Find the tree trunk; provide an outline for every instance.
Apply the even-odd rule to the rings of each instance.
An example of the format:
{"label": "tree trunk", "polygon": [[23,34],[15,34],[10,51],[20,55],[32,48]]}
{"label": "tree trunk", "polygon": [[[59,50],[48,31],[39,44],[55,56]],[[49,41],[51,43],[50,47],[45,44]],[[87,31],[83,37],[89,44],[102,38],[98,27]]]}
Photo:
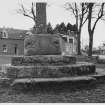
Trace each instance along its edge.
{"label": "tree trunk", "polygon": [[78,33],[78,45],[77,43],[78,49],[78,55],[81,55],[81,29]]}
{"label": "tree trunk", "polygon": [[92,55],[93,42],[93,33],[91,32],[89,32],[89,49],[88,56],[91,57]]}
{"label": "tree trunk", "polygon": [[94,4],[93,3],[89,3],[89,7],[88,18],[88,26],[89,40],[89,49],[88,56],[92,57],[90,56],[92,56],[92,52],[93,42],[93,35],[94,29],[93,31],[91,27],[92,17],[92,9]]}

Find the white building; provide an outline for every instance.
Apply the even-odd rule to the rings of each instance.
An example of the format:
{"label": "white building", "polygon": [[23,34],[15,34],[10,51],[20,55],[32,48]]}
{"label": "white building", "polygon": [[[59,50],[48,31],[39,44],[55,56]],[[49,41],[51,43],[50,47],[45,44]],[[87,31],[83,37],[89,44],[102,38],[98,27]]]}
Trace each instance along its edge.
{"label": "white building", "polygon": [[62,55],[73,55],[77,54],[77,41],[76,34],[73,32],[69,32],[69,34],[68,35],[60,34],[60,35],[62,38],[62,46],[61,44],[62,48],[61,47],[62,50]]}

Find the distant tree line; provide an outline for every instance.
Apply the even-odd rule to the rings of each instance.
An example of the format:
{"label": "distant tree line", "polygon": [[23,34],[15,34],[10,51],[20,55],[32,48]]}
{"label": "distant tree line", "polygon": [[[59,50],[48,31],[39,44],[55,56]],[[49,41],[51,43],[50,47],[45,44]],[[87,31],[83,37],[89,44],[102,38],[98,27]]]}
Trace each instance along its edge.
{"label": "distant tree line", "polygon": [[73,31],[76,35],[77,31],[77,28],[75,24],[73,25],[69,23],[66,25],[65,24],[63,21],[61,24],[57,24],[53,29],[51,23],[48,23],[47,28],[47,33],[52,34],[58,33],[63,34],[67,34],[69,29],[71,31]]}

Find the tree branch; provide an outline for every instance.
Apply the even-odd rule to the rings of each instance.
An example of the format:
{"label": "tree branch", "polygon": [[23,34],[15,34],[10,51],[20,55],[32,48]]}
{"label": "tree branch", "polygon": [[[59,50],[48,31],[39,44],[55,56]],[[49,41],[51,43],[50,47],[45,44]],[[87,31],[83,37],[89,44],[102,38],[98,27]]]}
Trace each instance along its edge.
{"label": "tree branch", "polygon": [[75,10],[70,3],[66,3],[68,4],[68,8],[65,9],[70,10],[71,10],[75,17],[76,17],[76,15]]}
{"label": "tree branch", "polygon": [[36,22],[36,17],[34,7],[33,1],[32,4],[31,11],[34,19]]}
{"label": "tree branch", "polygon": [[93,32],[95,28],[97,23],[104,15],[103,16],[104,7],[104,3],[102,3],[101,7],[98,13],[98,17],[95,22],[93,26],[92,30]]}
{"label": "tree branch", "polygon": [[89,17],[86,17],[82,24],[82,27],[84,25],[88,18]]}
{"label": "tree branch", "polygon": [[[20,9],[18,9],[17,13],[22,14],[24,16],[31,18],[33,21],[34,19],[34,23],[36,19],[34,8],[33,2],[31,7],[30,10],[27,10],[23,4],[21,2]],[[32,12],[29,12],[30,11]]]}
{"label": "tree branch", "polygon": [[[88,11],[88,9],[87,4],[85,7],[85,3],[82,3],[82,15],[81,13],[82,17],[81,22],[81,27],[84,25],[88,18],[88,17],[87,15],[86,19],[85,16]],[[85,18],[85,20],[83,19]]]}

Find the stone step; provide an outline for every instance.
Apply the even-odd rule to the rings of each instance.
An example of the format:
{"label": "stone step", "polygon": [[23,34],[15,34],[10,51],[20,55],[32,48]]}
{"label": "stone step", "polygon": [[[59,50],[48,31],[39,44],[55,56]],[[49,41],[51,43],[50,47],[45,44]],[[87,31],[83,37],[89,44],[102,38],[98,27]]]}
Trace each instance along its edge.
{"label": "stone step", "polygon": [[52,82],[59,82],[57,83],[62,82],[72,82],[85,81],[92,81],[97,80],[95,78],[86,76],[80,76],[76,77],[70,77],[56,78],[33,78],[29,79],[31,78],[19,79],[15,79],[11,85],[12,86],[19,83],[25,84],[26,83],[39,83]]}
{"label": "stone step", "polygon": [[84,76],[68,77],[54,78],[24,78],[11,80],[10,78],[0,78],[0,83],[5,83],[3,82],[10,83],[12,87],[13,86],[16,84],[21,83],[23,84],[28,83],[38,83],[53,82],[59,82],[57,83],[64,82],[78,82],[85,81],[83,82],[88,81],[96,81],[100,78],[104,78],[103,77],[105,78],[105,72],[101,73],[103,72],[96,74],[95,74]]}
{"label": "stone step", "polygon": [[76,76],[87,75],[95,73],[95,65],[90,63],[75,63],[77,64],[67,65],[51,66],[9,66],[5,68],[7,69],[6,72],[7,70],[6,74],[7,78],[47,78],[62,77],[67,77]]}
{"label": "stone step", "polygon": [[34,56],[25,56],[21,57],[23,56],[17,57],[19,56],[15,57],[13,57],[12,56],[11,65],[16,66],[32,66],[35,65],[33,66],[38,65],[60,65],[71,64],[75,64],[76,62],[76,57],[72,56],[68,56],[56,55],[36,55]]}
{"label": "stone step", "polygon": [[69,77],[55,78],[33,78],[29,79],[31,78],[20,79],[16,79],[12,82],[11,86],[14,86],[15,84],[22,83],[22,84],[29,83],[40,83],[53,82],[58,82],[56,83],[65,82],[80,82],[81,84],[82,81],[86,82],[86,81],[90,82],[88,81],[92,81],[96,82],[94,81],[98,82],[99,79],[103,79],[103,76],[105,80],[105,72],[101,73],[103,72],[100,73],[96,73],[91,75],[83,76]]}

